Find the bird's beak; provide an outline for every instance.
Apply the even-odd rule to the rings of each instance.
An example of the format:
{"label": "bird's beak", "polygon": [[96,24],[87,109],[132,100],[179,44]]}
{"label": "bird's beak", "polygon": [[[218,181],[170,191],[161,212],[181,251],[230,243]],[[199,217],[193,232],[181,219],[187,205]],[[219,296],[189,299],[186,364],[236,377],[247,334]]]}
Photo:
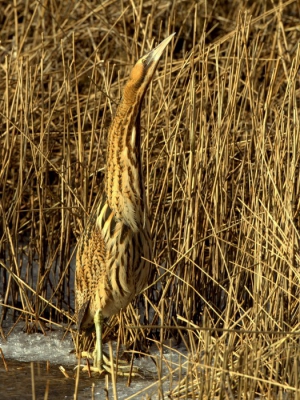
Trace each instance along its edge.
{"label": "bird's beak", "polygon": [[155,48],[148,53],[144,58],[144,65],[148,68],[152,65],[157,63],[159,60],[164,50],[169,43],[172,39],[176,33],[173,33],[165,39]]}

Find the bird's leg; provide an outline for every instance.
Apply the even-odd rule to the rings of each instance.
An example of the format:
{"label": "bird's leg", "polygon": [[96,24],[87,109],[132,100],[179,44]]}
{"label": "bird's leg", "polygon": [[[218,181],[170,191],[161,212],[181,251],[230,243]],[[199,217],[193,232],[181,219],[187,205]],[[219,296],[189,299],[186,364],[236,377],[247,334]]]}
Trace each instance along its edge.
{"label": "bird's leg", "polygon": [[93,358],[94,362],[93,363],[93,367],[84,367],[83,370],[87,370],[88,369],[93,372],[97,372],[101,374],[108,370],[103,365],[103,346],[102,342],[103,322],[103,317],[100,309],[98,309],[95,313],[94,317],[94,321],[96,336],[96,342],[95,349],[92,356],[90,353],[84,351],[81,355],[88,358]]}
{"label": "bird's leg", "polygon": [[95,314],[94,319],[95,328],[96,334],[96,347],[94,351],[94,367],[101,373],[103,370],[102,366],[103,364],[103,350],[102,341],[103,321],[103,317],[100,309],[98,309]]}
{"label": "bird's leg", "polygon": [[[96,346],[93,355],[94,362],[92,367],[88,368],[93,372],[104,373],[112,373],[114,369],[118,376],[127,376],[131,375],[133,376],[142,375],[141,371],[135,367],[131,368],[130,365],[124,365],[120,359],[118,363],[114,360],[111,362],[109,358],[104,354],[103,349],[102,337],[103,327],[103,316],[100,309],[98,309],[95,314],[94,319],[95,328],[96,336]],[[82,355],[91,356],[87,353],[83,352]],[[113,367],[111,366],[113,362]]]}

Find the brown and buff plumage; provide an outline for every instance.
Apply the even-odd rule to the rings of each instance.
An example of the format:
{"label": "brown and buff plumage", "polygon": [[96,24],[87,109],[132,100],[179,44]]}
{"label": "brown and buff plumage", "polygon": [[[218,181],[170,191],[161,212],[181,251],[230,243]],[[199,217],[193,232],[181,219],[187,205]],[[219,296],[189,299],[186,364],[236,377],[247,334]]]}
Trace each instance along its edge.
{"label": "brown and buff plumage", "polygon": [[140,150],[140,115],[142,99],[151,80],[163,51],[172,38],[174,34],[168,37],[153,50],[138,61],[133,68],[128,81],[125,86],[122,99],[110,128],[108,140],[107,169],[105,179],[105,188],[101,194],[100,201],[91,216],[78,246],[76,265],[75,296],[77,322],[79,330],[89,330],[95,323],[96,335],[96,349],[94,355],[94,367],[101,372],[105,366],[103,362],[102,345],[102,326],[103,318],[117,313],[128,305],[131,300],[144,289],[148,281],[150,270],[151,249],[150,226],[145,201],[145,195],[142,177]]}

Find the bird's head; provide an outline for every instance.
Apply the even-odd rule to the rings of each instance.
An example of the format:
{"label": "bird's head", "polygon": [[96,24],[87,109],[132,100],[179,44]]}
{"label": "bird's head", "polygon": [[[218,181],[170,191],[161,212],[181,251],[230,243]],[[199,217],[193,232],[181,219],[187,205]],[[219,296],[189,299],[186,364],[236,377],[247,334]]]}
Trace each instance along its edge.
{"label": "bird's head", "polygon": [[163,52],[166,47],[172,39],[175,34],[175,32],[165,39],[156,47],[147,54],[140,58],[135,65],[132,70],[128,81],[124,90],[124,96],[128,95],[131,96],[135,93],[140,93],[142,98],[151,80],[156,69]]}

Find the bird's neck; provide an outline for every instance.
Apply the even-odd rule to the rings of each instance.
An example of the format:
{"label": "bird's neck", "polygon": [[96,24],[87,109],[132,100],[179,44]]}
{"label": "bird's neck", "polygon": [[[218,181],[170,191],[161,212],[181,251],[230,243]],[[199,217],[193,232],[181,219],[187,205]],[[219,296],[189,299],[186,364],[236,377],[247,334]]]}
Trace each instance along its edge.
{"label": "bird's neck", "polygon": [[108,144],[106,184],[106,189],[109,206],[115,212],[116,218],[121,220],[134,231],[138,231],[143,223],[144,215],[144,189],[141,170],[140,141],[140,109],[141,99],[135,98],[131,100],[124,96],[118,108],[114,119],[109,131]]}

